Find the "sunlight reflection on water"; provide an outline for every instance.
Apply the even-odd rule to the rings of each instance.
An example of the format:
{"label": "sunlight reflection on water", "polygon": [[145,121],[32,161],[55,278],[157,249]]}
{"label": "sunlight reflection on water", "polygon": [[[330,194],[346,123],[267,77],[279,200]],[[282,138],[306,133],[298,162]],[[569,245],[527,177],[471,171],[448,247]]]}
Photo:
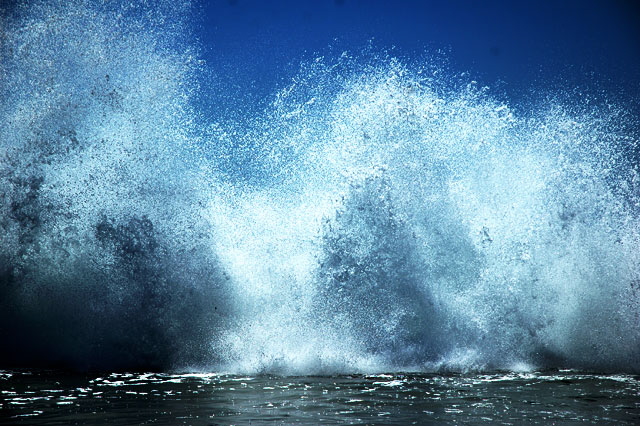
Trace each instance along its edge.
{"label": "sunlight reflection on water", "polygon": [[233,376],[210,373],[170,374],[113,374],[97,377],[70,375],[49,371],[5,371],[0,374],[0,424],[93,424],[97,422],[115,424],[247,424],[251,422],[271,422],[277,424],[415,424],[470,422],[493,424],[514,424],[526,420],[534,423],[569,422],[636,424],[640,421],[640,378],[628,375],[592,375],[569,371],[525,373],[465,374],[436,375],[428,374],[345,375],[339,376]]}

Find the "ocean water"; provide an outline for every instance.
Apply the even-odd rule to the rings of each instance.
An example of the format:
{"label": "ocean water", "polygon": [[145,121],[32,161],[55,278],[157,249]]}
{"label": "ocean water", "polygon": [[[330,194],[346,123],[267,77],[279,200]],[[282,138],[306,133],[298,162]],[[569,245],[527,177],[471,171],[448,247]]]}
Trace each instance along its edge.
{"label": "ocean water", "polygon": [[19,371],[1,373],[0,424],[58,425],[77,424],[156,424],[160,425],[299,424],[315,425],[380,424],[404,425],[447,424],[637,424],[640,420],[640,380],[637,376],[584,374],[566,370],[528,373],[434,374],[401,373],[370,375],[295,376],[251,375],[231,375],[207,373],[175,374],[151,374],[115,373],[101,376],[63,375],[55,372]]}
{"label": "ocean water", "polygon": [[[308,59],[264,104],[229,114],[199,108],[215,66],[200,59],[201,46],[188,28],[194,5],[179,1],[145,2],[31,1],[1,14],[0,75],[0,356],[3,422],[93,422],[96,416],[116,423],[196,421],[230,423],[258,419],[284,422],[389,423],[458,421],[519,422],[525,415],[539,421],[637,422],[640,361],[640,188],[638,119],[609,98],[541,93],[539,101],[516,108],[466,73],[453,72],[438,57],[398,58],[384,50],[346,51]],[[153,373],[170,371],[217,372],[190,376]],[[106,372],[101,376],[62,374],[55,371]]]}

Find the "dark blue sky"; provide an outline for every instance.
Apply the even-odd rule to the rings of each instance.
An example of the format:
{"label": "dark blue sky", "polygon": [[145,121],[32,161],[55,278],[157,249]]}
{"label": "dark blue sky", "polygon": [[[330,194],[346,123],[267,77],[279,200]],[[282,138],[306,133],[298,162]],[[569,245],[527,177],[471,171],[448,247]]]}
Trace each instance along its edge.
{"label": "dark blue sky", "polygon": [[638,107],[640,91],[640,2],[628,0],[481,1],[461,0],[202,0],[197,32],[204,46],[204,56],[215,76],[210,102],[232,109],[247,108],[263,101],[295,75],[301,62],[320,55],[347,50],[357,55],[372,39],[375,49],[392,50],[392,55],[411,60],[445,50],[452,72],[468,71],[473,79],[496,89],[513,103],[563,88],[606,92],[623,103]]}

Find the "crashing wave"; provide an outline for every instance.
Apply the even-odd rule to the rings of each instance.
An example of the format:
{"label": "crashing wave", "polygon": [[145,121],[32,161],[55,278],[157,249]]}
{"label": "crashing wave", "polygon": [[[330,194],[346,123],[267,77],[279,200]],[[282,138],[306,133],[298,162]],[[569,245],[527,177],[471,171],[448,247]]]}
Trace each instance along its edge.
{"label": "crashing wave", "polygon": [[290,86],[278,93],[263,115],[204,124],[192,104],[200,68],[183,19],[190,6],[177,2],[162,2],[152,11],[117,1],[101,6],[79,1],[35,2],[4,17],[0,89],[0,309],[1,363],[9,365],[55,365],[83,369],[216,369],[235,372],[277,371],[286,373],[511,368],[522,365],[632,371],[640,370],[640,206],[637,169],[628,159],[638,154],[633,119],[611,106],[587,108],[555,101],[521,115],[491,97],[486,89],[431,65],[409,66],[385,55],[315,60],[305,65]]}

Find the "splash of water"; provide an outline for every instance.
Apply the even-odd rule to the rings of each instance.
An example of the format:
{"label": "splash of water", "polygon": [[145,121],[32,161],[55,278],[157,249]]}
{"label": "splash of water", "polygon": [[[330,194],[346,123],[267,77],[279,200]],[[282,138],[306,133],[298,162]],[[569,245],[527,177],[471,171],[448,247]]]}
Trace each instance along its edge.
{"label": "splash of water", "polygon": [[357,371],[559,367],[638,371],[640,367],[640,204],[637,173],[627,159],[637,148],[637,137],[625,131],[632,119],[610,105],[587,109],[551,100],[524,115],[491,97],[485,89],[434,66],[408,66],[390,57],[319,59],[304,66],[290,86],[279,92],[262,116],[201,126],[192,105],[199,67],[180,18],[189,7],[166,1],[153,13],[124,4],[97,7],[82,1],[37,3],[4,24],[8,29],[2,48],[0,179],[0,277],[1,293],[0,335],[7,344],[0,357],[4,363],[59,364],[80,368],[211,368],[231,371],[303,373]]}
{"label": "splash of water", "polygon": [[165,15],[177,16],[179,7],[166,2],[151,13],[128,4],[96,6],[84,1],[36,2],[16,12],[15,20],[6,22],[7,37],[2,46],[2,117],[0,163],[1,189],[0,282],[2,286],[2,336],[5,343],[2,358],[11,363],[60,364],[83,368],[163,368],[175,362],[201,362],[210,359],[209,341],[214,338],[218,315],[228,307],[220,288],[225,278],[212,252],[206,222],[198,205],[203,203],[185,155],[192,140],[193,125],[187,99],[193,87],[193,53],[175,48],[181,30],[175,19],[165,24]]}

